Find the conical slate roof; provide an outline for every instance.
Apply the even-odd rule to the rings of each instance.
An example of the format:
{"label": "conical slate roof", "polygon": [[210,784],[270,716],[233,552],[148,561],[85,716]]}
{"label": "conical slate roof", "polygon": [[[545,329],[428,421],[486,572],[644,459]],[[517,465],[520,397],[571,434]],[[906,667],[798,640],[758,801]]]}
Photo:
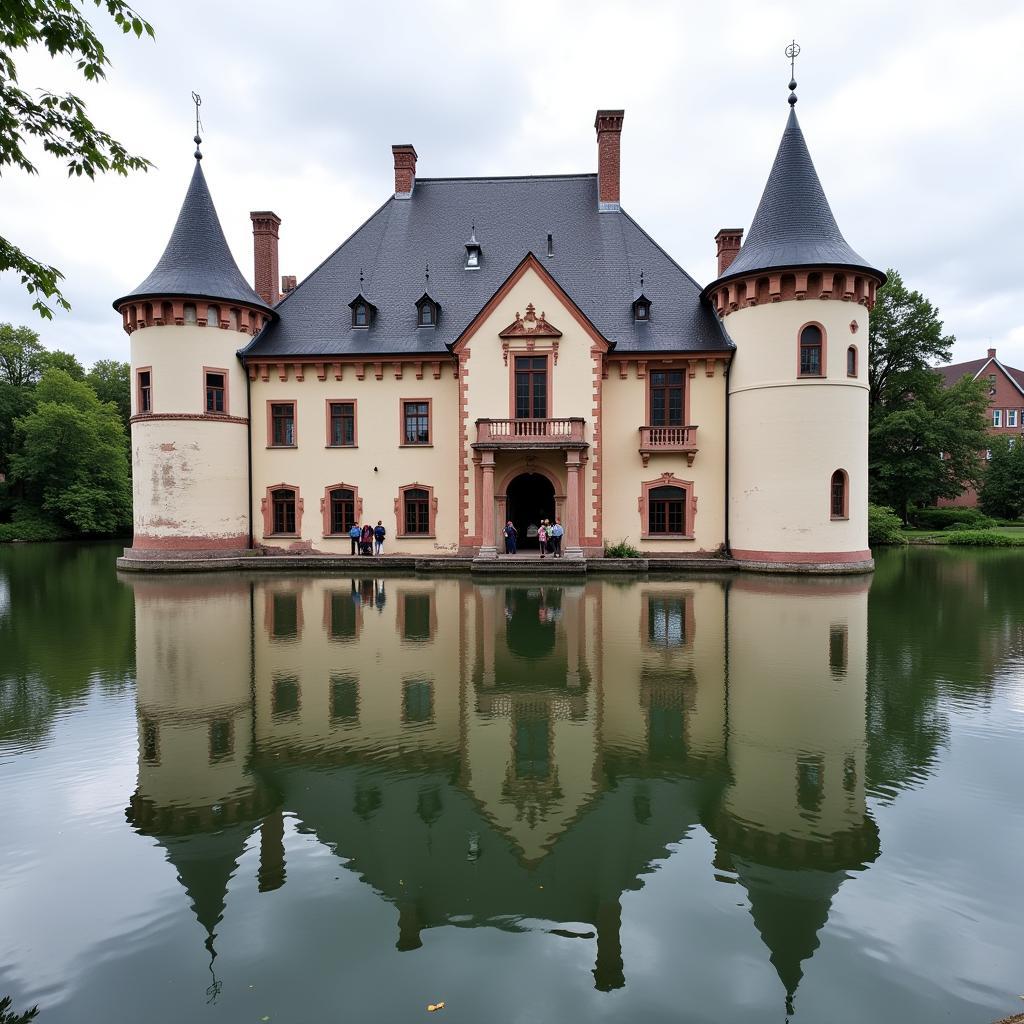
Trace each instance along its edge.
{"label": "conical slate roof", "polygon": [[719,281],[758,271],[809,266],[824,267],[833,266],[867,270],[884,279],[884,274],[869,264],[849,246],[838,227],[815,169],[794,109],[791,107],[786,127],[763,194],[747,235],[737,256]]}
{"label": "conical slate roof", "polygon": [[269,311],[270,307],[254,292],[238,268],[225,238],[198,158],[193,175],[170,239],[162,256],[149,276],[130,293],[113,302],[115,310],[127,301],[169,296],[232,301]]}

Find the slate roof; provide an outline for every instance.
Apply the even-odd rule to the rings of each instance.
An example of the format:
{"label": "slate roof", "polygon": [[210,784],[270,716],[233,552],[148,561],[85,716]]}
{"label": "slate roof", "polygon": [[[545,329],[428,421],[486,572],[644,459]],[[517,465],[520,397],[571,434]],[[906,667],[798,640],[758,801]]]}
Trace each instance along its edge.
{"label": "slate roof", "polygon": [[194,172],[167,247],[152,272],[131,292],[112,303],[117,310],[125,301],[168,296],[233,301],[270,311],[270,307],[254,292],[238,268],[225,239],[200,163],[197,158]]}
{"label": "slate roof", "polygon": [[[280,321],[267,326],[245,351],[246,357],[441,354],[452,344],[527,255],[532,252],[600,332],[621,351],[695,351],[731,349],[732,344],[697,284],[624,212],[598,213],[596,174],[535,177],[417,179],[411,199],[391,199],[275,307]],[[360,289],[360,271],[378,309],[370,329],[352,329],[349,304]],[[426,292],[442,307],[437,328],[417,328],[415,303]],[[650,323],[635,324],[631,302],[642,270],[652,307]],[[473,226],[481,249],[481,270],[465,270],[466,240]],[[567,314],[545,309],[557,327]],[[547,257],[549,232],[554,254]]]}
{"label": "slate roof", "polygon": [[808,266],[824,267],[833,266],[869,270],[884,279],[885,275],[870,264],[849,246],[838,227],[815,169],[794,109],[791,107],[786,127],[763,194],[747,235],[735,259],[719,282],[757,271]]}

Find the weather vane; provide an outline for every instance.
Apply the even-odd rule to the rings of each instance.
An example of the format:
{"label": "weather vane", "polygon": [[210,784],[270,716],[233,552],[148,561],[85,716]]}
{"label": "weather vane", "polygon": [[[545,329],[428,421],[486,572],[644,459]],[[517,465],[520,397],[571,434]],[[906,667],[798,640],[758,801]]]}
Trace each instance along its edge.
{"label": "weather vane", "polygon": [[201,123],[199,111],[202,101],[200,95],[193,90],[191,94],[195,106],[196,120],[196,133],[194,139],[196,146],[195,157],[198,161],[202,159],[202,155],[199,147],[202,140],[200,136]]}
{"label": "weather vane", "polygon": [[797,101],[797,97],[795,91],[797,84],[795,78],[795,59],[801,53],[801,48],[794,38],[791,43],[786,47],[785,54],[790,59],[791,67],[791,79],[789,84],[790,94],[788,101],[791,106],[795,105]]}

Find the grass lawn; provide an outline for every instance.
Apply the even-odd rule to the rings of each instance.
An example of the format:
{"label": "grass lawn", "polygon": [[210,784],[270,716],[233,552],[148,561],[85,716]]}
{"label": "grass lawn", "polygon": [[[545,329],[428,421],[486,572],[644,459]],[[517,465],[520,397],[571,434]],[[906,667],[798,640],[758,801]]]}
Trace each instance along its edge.
{"label": "grass lawn", "polygon": [[[902,532],[909,542],[920,541],[928,539],[939,543],[947,531],[912,528],[904,528]],[[1024,525],[1019,526],[996,526],[987,532],[1020,538],[1024,536]]]}

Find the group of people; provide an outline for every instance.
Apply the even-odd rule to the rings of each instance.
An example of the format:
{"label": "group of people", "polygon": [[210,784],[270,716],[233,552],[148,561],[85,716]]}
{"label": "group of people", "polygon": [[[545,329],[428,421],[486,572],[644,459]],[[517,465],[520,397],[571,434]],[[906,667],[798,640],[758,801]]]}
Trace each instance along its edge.
{"label": "group of people", "polygon": [[369,556],[373,555],[380,556],[383,552],[383,547],[386,536],[386,529],[379,519],[375,528],[366,523],[361,527],[354,522],[349,531],[349,535],[351,543],[351,554]]}
{"label": "group of people", "polygon": [[[562,557],[562,539],[564,535],[564,529],[557,516],[553,524],[549,519],[542,519],[536,530],[541,559],[548,555],[557,558]],[[518,530],[510,519],[504,527],[503,534],[506,554],[516,554],[518,549]],[[528,531],[532,533],[533,527]]]}

